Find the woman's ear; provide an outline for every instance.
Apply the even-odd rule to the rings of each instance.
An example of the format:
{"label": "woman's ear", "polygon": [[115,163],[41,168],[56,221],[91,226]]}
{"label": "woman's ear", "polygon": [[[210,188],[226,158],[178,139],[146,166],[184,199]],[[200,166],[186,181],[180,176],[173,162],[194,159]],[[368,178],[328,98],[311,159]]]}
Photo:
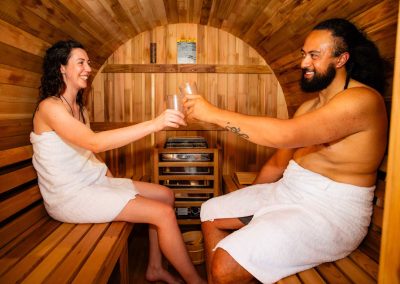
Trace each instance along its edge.
{"label": "woman's ear", "polygon": [[338,68],[340,68],[344,66],[348,60],[350,56],[348,52],[344,52],[338,56],[338,60],[336,66]]}
{"label": "woman's ear", "polygon": [[62,65],[61,64],[60,69],[61,74],[65,74],[65,67],[66,66]]}

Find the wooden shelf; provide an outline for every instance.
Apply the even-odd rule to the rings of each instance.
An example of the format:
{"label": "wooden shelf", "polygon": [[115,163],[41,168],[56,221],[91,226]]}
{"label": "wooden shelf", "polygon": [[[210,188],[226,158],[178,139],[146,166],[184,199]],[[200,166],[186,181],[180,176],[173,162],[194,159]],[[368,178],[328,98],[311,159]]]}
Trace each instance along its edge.
{"label": "wooden shelf", "polygon": [[200,207],[203,202],[204,201],[175,201],[175,207]]}
{"label": "wooden shelf", "polygon": [[214,166],[214,162],[159,162],[158,166],[161,167],[210,167]]}
{"label": "wooden shelf", "polygon": [[103,68],[102,73],[215,73],[238,74],[272,74],[271,69],[266,65],[233,65],[211,64],[108,64]]}
{"label": "wooden shelf", "polygon": [[161,175],[157,178],[159,178],[159,180],[215,180],[214,175]]}
{"label": "wooden shelf", "polygon": [[179,225],[194,225],[201,224],[201,223],[200,219],[179,219],[177,220]]}
{"label": "wooden shelf", "polygon": [[201,193],[214,193],[214,188],[178,188],[170,188],[176,193],[188,193],[192,194]]}

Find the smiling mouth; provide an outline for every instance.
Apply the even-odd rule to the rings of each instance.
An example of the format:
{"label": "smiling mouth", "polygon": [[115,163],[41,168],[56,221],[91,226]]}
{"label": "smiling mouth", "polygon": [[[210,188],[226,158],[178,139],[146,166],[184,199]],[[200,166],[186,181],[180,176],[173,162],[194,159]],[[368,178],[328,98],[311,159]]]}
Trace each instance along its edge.
{"label": "smiling mouth", "polygon": [[304,69],[302,71],[304,79],[305,78],[310,78],[314,76],[315,72],[310,70]]}

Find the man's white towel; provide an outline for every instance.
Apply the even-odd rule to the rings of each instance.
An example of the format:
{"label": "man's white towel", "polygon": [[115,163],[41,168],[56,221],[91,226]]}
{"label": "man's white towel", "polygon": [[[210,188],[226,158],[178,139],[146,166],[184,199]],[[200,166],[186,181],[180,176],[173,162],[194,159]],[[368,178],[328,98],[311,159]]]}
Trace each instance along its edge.
{"label": "man's white towel", "polygon": [[256,278],[263,283],[273,283],[284,277],[307,269],[322,263],[336,260],[345,257],[358,247],[366,234],[371,218],[374,187],[361,187],[335,182],[323,176],[303,168],[292,160],[285,171],[282,179],[275,183],[269,184],[254,185],[207,201],[201,206],[201,221],[211,221],[215,219],[239,217],[255,215],[249,224],[229,235],[216,245],[225,250],[243,267]]}
{"label": "man's white towel", "polygon": [[54,131],[50,131],[38,135],[31,131],[30,138],[34,152],[32,161],[38,175],[38,182],[41,193],[43,197],[46,209],[50,216],[57,220],[64,222],[77,223],[99,223],[112,221],[121,211],[130,199],[134,199],[137,192],[131,180],[120,178],[110,178],[105,176],[107,169],[106,165],[95,158],[94,154],[90,151],[68,143],[59,137]]}

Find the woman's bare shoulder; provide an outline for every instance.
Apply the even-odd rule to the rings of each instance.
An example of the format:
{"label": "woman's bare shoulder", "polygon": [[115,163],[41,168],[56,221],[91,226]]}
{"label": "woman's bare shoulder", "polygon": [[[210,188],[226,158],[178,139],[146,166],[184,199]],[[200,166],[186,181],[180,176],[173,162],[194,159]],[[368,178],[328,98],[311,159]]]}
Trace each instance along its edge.
{"label": "woman's bare shoulder", "polygon": [[38,106],[38,111],[42,110],[46,110],[50,108],[58,107],[63,105],[61,99],[57,97],[54,96],[50,97],[49,97],[41,101]]}

